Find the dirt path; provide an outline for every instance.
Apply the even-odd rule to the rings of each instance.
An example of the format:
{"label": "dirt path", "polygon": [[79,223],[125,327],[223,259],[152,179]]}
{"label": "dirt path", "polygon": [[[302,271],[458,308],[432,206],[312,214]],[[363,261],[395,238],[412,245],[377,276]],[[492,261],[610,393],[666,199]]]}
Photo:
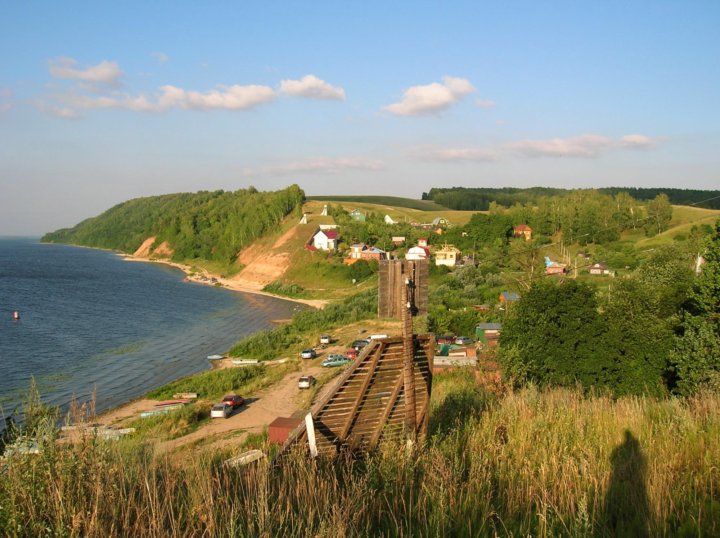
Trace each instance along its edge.
{"label": "dirt path", "polygon": [[[227,435],[233,432],[240,431],[244,433],[259,433],[277,417],[286,417],[290,416],[301,408],[301,401],[306,394],[298,388],[298,378],[302,375],[309,374],[317,377],[325,370],[319,366],[311,366],[300,372],[292,372],[288,374],[278,383],[261,391],[255,396],[248,398],[247,403],[238,409],[227,419],[216,419],[185,436],[165,442],[161,445],[161,449],[171,451],[183,446],[217,437],[217,441],[211,443],[212,447],[217,447],[240,442],[242,438],[234,435]],[[334,383],[333,379],[319,390],[316,399],[321,397]]]}

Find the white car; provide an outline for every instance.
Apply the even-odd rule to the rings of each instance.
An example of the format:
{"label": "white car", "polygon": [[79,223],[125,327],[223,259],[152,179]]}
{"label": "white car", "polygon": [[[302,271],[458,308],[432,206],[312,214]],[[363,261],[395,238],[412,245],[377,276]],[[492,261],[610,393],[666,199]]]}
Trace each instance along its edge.
{"label": "white car", "polygon": [[328,335],[321,335],[320,338],[320,344],[326,345],[331,343],[331,337]]}
{"label": "white car", "polygon": [[232,411],[232,406],[226,403],[221,403],[213,405],[210,414],[211,418],[228,418]]}
{"label": "white car", "polygon": [[316,379],[312,376],[311,375],[307,375],[299,378],[298,384],[298,388],[301,389],[309,389],[310,387],[316,383]]}

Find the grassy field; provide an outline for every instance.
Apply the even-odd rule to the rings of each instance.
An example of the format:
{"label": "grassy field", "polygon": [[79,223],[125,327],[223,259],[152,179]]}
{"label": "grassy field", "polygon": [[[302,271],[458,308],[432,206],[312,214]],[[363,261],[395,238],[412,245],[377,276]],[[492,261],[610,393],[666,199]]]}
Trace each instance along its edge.
{"label": "grassy field", "polygon": [[700,225],[704,224],[713,225],[720,216],[720,210],[716,210],[685,206],[673,206],[673,216],[669,228],[665,231],[652,238],[638,238],[637,247],[648,248],[671,243],[677,235],[682,235],[687,236],[694,225]]}
{"label": "grassy field", "polygon": [[[304,208],[311,211],[315,214],[319,215],[325,202],[333,203],[342,207],[348,211],[357,208],[365,212],[374,212],[383,215],[389,215],[398,222],[402,221],[424,223],[430,223],[434,219],[438,217],[445,217],[453,224],[458,226],[466,224],[475,212],[471,211],[460,211],[447,209],[440,206],[436,206],[441,209],[418,209],[390,204],[385,204],[377,202],[359,201],[334,201],[313,199],[305,204]],[[377,198],[375,197],[360,197],[364,199]]]}
{"label": "grassy field", "polygon": [[13,455],[6,460],[0,487],[0,527],[7,536],[432,536],[717,536],[720,532],[720,395],[707,394],[690,399],[614,398],[571,390],[541,390],[531,387],[499,396],[476,387],[470,377],[454,374],[435,376],[428,439],[413,450],[390,444],[367,456],[310,462],[304,454],[294,454],[271,467],[265,461],[243,469],[223,468],[220,461],[245,449],[241,445],[221,452],[202,452],[183,460],[155,452],[154,444],[135,438],[113,443],[90,438],[76,445],[47,444],[39,456]]}
{"label": "grassy field", "polygon": [[439,211],[448,210],[448,208],[429,200],[420,200],[400,197],[388,196],[309,196],[307,200],[314,200],[332,202],[364,203],[403,208],[415,209],[423,211]]}

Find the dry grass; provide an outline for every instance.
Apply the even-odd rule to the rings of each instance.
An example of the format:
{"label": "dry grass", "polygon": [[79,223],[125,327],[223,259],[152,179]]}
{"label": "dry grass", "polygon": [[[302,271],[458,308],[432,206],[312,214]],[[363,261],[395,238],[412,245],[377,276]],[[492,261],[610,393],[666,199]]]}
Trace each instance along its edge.
{"label": "dry grass", "polygon": [[39,456],[13,456],[6,461],[0,486],[0,527],[10,536],[507,536],[610,536],[618,534],[656,536],[715,536],[720,534],[720,395],[710,393],[687,400],[640,398],[613,399],[604,395],[587,396],[578,391],[526,389],[498,397],[478,389],[462,374],[435,377],[430,438],[412,452],[398,446],[386,446],[364,459],[343,458],[309,462],[302,453],[292,455],[273,468],[264,463],[240,470],[222,468],[220,461],[230,453],[204,453],[179,465],[169,457],[155,454],[152,445],[135,439],[113,444],[91,438],[74,446],[48,445]]}

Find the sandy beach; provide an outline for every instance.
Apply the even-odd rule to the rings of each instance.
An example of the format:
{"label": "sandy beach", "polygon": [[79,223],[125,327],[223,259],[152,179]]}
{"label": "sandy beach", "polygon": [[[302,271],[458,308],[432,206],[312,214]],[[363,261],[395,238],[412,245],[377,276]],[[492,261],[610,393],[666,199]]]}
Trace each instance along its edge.
{"label": "sandy beach", "polygon": [[223,278],[204,269],[200,268],[198,272],[193,272],[190,266],[185,264],[179,263],[164,259],[142,257],[128,254],[117,254],[126,261],[136,262],[157,263],[168,265],[180,269],[185,273],[187,281],[210,286],[215,286],[218,284],[228,289],[239,292],[253,294],[262,295],[303,304],[320,309],[324,308],[330,301],[318,299],[308,299],[292,298],[263,291],[261,284],[246,280],[242,280],[235,278]]}

